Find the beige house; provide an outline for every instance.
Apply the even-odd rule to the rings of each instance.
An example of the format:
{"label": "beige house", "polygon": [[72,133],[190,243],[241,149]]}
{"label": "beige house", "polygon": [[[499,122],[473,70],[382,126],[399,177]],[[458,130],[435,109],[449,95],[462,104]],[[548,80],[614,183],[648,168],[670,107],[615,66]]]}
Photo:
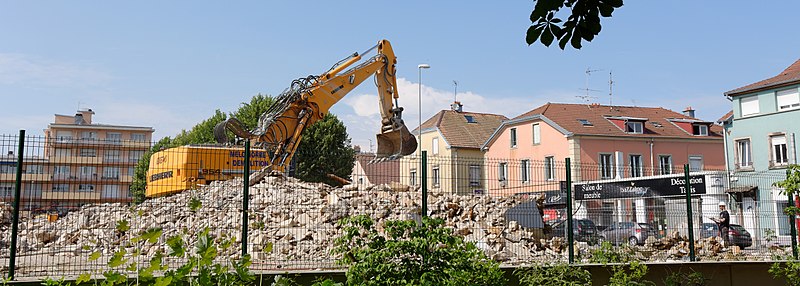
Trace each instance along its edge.
{"label": "beige house", "polygon": [[[98,124],[93,122],[94,112],[90,109],[81,109],[74,115],[55,115],[54,122],[49,124],[44,137],[26,139],[26,152],[23,160],[21,200],[26,203],[23,208],[33,210],[73,208],[89,202],[131,202],[130,188],[135,166],[150,146],[154,129],[150,127]],[[16,157],[11,154],[6,154],[0,160],[0,165],[6,166],[0,173],[0,187],[4,200],[10,200],[12,196],[10,192],[15,181]]]}
{"label": "beige house", "polygon": [[[418,138],[418,151],[413,155],[407,156],[402,159],[400,165],[400,172],[402,179],[402,183],[414,186],[420,185],[421,167],[421,151],[427,151],[427,187],[432,192],[440,192],[464,194],[484,193],[484,157],[480,147],[493,133],[507,117],[495,114],[464,112],[460,102],[454,102],[450,110],[442,110],[421,124],[421,134]],[[419,134],[420,128],[416,128],[412,133]]]}

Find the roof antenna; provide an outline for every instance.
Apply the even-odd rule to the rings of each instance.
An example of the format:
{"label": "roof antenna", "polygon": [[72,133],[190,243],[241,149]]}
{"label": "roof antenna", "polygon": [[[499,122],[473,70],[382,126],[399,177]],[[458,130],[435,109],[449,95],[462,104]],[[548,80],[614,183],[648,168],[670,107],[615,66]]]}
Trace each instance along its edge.
{"label": "roof antenna", "polygon": [[599,92],[600,90],[589,89],[589,78],[592,72],[600,71],[602,70],[593,70],[588,67],[587,68],[585,72],[586,75],[585,80],[585,88],[581,89],[579,89],[585,91],[585,95],[583,96],[575,96],[582,99],[587,102],[587,106],[589,103],[590,99],[595,98],[597,97],[591,96],[589,94],[590,90],[592,92]]}
{"label": "roof antenna", "polygon": [[[609,71],[609,96],[610,106],[613,106],[613,85],[615,82],[613,81],[612,72],[613,71]],[[613,107],[612,108],[613,110]]]}

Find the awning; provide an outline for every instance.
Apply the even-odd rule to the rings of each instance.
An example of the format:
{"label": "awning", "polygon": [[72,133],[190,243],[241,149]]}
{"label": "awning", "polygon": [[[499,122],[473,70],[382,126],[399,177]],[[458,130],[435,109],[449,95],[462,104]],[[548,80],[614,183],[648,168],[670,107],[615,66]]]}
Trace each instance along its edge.
{"label": "awning", "polygon": [[759,189],[758,188],[757,186],[741,186],[737,187],[732,187],[726,190],[725,192],[728,193],[743,193],[754,192]]}

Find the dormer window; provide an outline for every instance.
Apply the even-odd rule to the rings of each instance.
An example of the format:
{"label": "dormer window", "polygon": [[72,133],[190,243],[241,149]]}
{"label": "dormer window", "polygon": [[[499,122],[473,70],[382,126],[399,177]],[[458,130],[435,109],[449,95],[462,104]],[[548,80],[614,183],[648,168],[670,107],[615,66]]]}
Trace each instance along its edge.
{"label": "dormer window", "polygon": [[706,125],[694,124],[693,127],[693,135],[702,136],[708,136],[708,126]]}
{"label": "dormer window", "polygon": [[634,121],[627,121],[626,123],[625,121],[626,131],[627,133],[638,134],[642,134],[643,132],[643,124],[642,122]]}

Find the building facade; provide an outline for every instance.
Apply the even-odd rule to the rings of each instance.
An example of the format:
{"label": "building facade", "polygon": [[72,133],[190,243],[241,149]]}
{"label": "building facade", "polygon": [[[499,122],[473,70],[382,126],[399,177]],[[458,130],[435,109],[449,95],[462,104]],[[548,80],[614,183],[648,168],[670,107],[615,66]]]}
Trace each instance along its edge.
{"label": "building facade", "polygon": [[421,124],[421,128],[415,129],[412,133],[419,134],[417,151],[412,155],[402,157],[400,165],[401,183],[413,186],[421,185],[420,179],[421,173],[421,151],[427,151],[427,186],[430,191],[463,194],[483,194],[486,190],[484,169],[486,164],[481,147],[482,143],[499,127],[502,121],[509,119],[502,115],[484,113],[464,112],[462,103],[454,102],[450,110],[442,110]]}
{"label": "building facade", "polygon": [[[39,140],[26,140],[26,155],[23,161],[23,169],[21,198],[25,209],[34,210],[71,209],[85,203],[106,202],[128,202],[132,200],[130,189],[135,166],[150,146],[154,129],[150,127],[98,124],[93,122],[94,112],[90,109],[81,109],[73,116],[56,114],[54,120],[44,132],[45,136]],[[7,153],[0,165],[6,166],[0,174],[0,185],[2,190],[13,189],[17,157]],[[13,194],[2,198],[9,201]]]}
{"label": "building facade", "polygon": [[[798,163],[798,156],[796,136],[800,129],[800,88],[800,59],[776,76],[729,91],[724,94],[732,103],[732,111],[720,120],[725,128],[727,167],[731,175],[731,193],[736,201],[734,212],[740,217],[747,228],[763,232],[767,229],[774,230],[778,239],[787,242],[790,229],[788,217],[780,210],[789,205],[789,198],[781,193],[781,189],[772,185],[775,181],[784,180],[788,165]],[[779,215],[766,217],[758,214],[761,212],[774,213]],[[765,234],[761,232],[757,237]]]}

